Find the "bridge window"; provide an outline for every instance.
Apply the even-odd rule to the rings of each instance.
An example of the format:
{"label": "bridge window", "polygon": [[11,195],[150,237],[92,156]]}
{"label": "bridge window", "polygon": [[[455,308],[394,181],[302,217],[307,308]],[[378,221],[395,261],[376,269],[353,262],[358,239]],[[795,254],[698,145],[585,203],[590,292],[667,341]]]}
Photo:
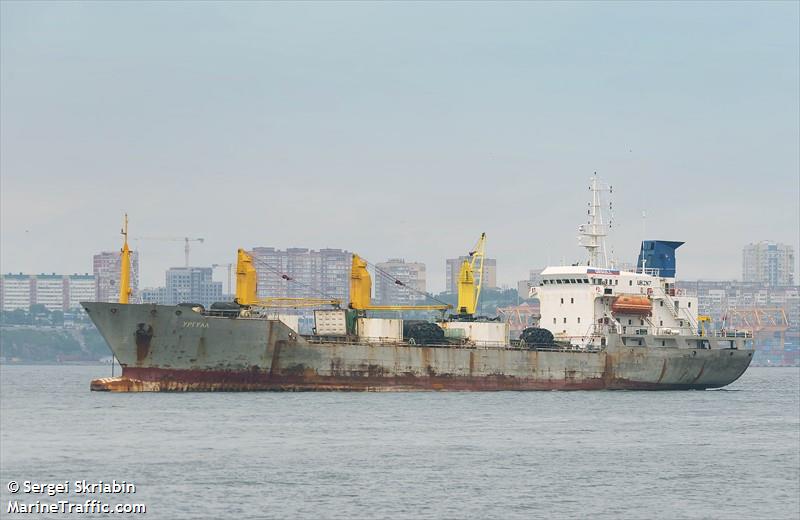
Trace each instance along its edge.
{"label": "bridge window", "polygon": [[581,319],[579,316],[577,319],[577,323],[579,324],[581,323]]}
{"label": "bridge window", "polygon": [[554,316],[553,320],[553,324],[556,324],[557,322],[557,320]]}
{"label": "bridge window", "polygon": [[687,304],[688,307],[691,308],[691,302],[690,300]]}
{"label": "bridge window", "polygon": [[632,286],[632,280],[629,280],[629,286]]}
{"label": "bridge window", "polygon": [[564,304],[564,298],[561,298],[560,301],[561,304]]}
{"label": "bridge window", "polygon": [[565,316],[563,319],[563,323],[565,324],[567,323],[567,319]]}
{"label": "bridge window", "polygon": [[574,298],[570,298],[571,304],[574,304]]}

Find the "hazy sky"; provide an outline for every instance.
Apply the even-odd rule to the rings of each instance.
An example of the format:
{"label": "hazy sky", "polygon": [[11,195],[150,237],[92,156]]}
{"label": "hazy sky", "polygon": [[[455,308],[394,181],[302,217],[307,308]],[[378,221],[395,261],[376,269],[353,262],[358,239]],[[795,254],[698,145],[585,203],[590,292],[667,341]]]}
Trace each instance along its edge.
{"label": "hazy sky", "polygon": [[[797,2],[675,3],[275,3],[5,2],[0,3],[0,263],[2,272],[90,272],[93,252],[118,249],[121,214],[129,212],[133,236],[201,236],[207,241],[192,250],[193,265],[234,261],[237,246],[349,248],[376,262],[395,256],[428,263],[429,291],[444,289],[444,258],[465,253],[485,230],[489,256],[498,258],[498,281],[511,284],[544,264],[584,259],[575,234],[585,215],[589,178],[593,170],[614,186],[615,229],[610,241],[621,260],[635,259],[642,236],[641,210],[647,210],[647,237],[687,241],[677,257],[679,278],[741,277],[741,246],[764,238],[798,245],[800,214],[800,15]],[[184,263],[181,242],[140,242],[143,286],[163,285],[163,270]]]}

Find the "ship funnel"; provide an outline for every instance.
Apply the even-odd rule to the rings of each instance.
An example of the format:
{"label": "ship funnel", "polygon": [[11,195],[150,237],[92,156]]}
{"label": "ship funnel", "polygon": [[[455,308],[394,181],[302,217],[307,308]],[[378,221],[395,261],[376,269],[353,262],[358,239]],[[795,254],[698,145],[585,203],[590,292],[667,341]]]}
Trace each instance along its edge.
{"label": "ship funnel", "polygon": [[675,250],[685,242],[653,240],[646,240],[642,242],[639,256],[637,262],[637,270],[648,269],[657,269],[659,276],[667,278],[674,278],[676,274],[676,263]]}

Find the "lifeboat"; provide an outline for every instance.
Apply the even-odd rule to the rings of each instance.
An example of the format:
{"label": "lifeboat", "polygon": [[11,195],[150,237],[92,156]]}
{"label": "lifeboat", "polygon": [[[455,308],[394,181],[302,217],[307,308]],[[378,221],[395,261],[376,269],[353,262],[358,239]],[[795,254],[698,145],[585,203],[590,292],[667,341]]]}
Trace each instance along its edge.
{"label": "lifeboat", "polygon": [[622,295],[615,298],[611,306],[612,313],[617,314],[650,315],[652,312],[652,304],[650,299],[644,296],[634,296]]}

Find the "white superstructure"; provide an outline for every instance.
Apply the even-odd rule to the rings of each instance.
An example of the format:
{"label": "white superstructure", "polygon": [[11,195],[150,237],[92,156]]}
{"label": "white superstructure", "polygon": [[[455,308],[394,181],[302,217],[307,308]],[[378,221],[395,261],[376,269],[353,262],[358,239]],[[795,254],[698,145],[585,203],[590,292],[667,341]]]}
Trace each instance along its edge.
{"label": "white superstructure", "polygon": [[697,298],[683,295],[674,287],[675,279],[660,277],[647,268],[644,272],[632,272],[581,266],[547,267],[542,273],[541,286],[531,288],[531,296],[540,299],[541,317],[540,326],[551,331],[558,340],[566,340],[575,345],[585,346],[590,344],[600,346],[605,335],[610,332],[626,334],[683,335],[696,335],[698,328]]}
{"label": "white superstructure", "polygon": [[643,241],[638,267],[632,271],[609,268],[605,246],[608,224],[603,221],[600,194],[607,188],[601,188],[595,175],[590,184],[592,199],[589,205],[587,224],[580,226],[581,245],[587,249],[588,261],[586,265],[579,265],[547,267],[542,273],[539,286],[530,288],[530,296],[539,299],[541,308],[540,327],[550,330],[557,341],[565,341],[577,346],[605,346],[607,335],[612,333],[627,336],[657,336],[657,340],[666,346],[672,336],[698,336],[697,298],[683,295],[675,286],[675,264],[674,251],[681,242]]}

